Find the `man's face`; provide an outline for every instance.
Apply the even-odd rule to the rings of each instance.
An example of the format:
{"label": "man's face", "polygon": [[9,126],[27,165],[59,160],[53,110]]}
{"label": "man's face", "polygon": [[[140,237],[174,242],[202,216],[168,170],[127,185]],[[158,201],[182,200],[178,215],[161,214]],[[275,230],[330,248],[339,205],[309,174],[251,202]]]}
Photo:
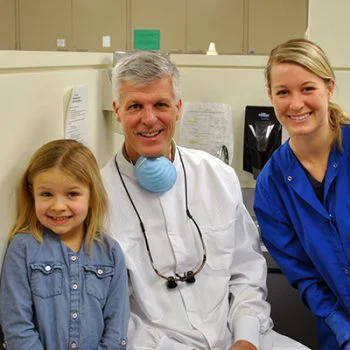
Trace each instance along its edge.
{"label": "man's face", "polygon": [[132,162],[136,162],[140,155],[148,157],[156,157],[162,155],[169,158],[170,147],[172,138],[175,132],[176,123],[180,116],[182,103],[180,99],[177,103],[174,96],[172,83],[170,77],[166,77],[145,86],[137,86],[127,81],[123,81],[120,87],[120,91],[119,106],[114,101],[114,107],[116,115],[118,121],[122,123],[125,139],[125,145],[127,154]]}

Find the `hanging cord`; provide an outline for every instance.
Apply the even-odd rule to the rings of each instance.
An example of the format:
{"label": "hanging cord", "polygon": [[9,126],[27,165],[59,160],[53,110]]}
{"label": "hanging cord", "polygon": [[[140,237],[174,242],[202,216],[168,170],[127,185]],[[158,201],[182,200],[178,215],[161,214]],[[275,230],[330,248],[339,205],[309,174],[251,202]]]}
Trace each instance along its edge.
{"label": "hanging cord", "polygon": [[138,218],[148,254],[152,267],[154,271],[158,276],[167,281],[167,287],[171,289],[176,287],[178,281],[190,283],[195,283],[195,277],[202,269],[206,261],[206,249],[200,228],[190,212],[188,206],[187,183],[187,177],[185,168],[183,160],[180,151],[178,150],[179,157],[181,162],[184,175],[185,194],[186,214],[189,219],[193,222],[196,228],[199,235],[203,251],[203,256],[202,261],[198,269],[194,271],[188,271],[182,276],[176,273],[175,272],[175,276],[166,276],[160,273],[155,266],[149,245],[144,224],[127,188],[118,165],[116,157],[115,158],[115,164],[121,181],[126,193],[133,208]]}

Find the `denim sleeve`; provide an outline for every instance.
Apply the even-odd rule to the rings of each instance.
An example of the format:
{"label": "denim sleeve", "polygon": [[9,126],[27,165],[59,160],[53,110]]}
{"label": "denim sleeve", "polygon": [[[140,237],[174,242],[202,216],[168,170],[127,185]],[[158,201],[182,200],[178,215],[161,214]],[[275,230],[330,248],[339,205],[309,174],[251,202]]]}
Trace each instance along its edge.
{"label": "denim sleeve", "polygon": [[115,266],[115,272],[112,279],[108,296],[104,309],[104,316],[105,326],[103,335],[98,349],[104,349],[123,350],[127,349],[127,333],[129,318],[129,299],[127,275],[127,271],[122,251],[118,243],[115,242],[114,256]]}
{"label": "denim sleeve", "polygon": [[344,346],[346,342],[350,340],[350,319],[348,315],[342,310],[337,310],[328,316],[325,320],[327,324],[332,330],[336,336],[337,342],[338,342],[340,346]]}
{"label": "denim sleeve", "polygon": [[33,322],[33,305],[31,295],[31,291],[26,261],[26,254],[25,243],[16,235],[14,239],[10,244],[5,255],[2,270],[0,286],[0,323],[2,327],[7,350],[44,350],[40,341],[38,332]]}

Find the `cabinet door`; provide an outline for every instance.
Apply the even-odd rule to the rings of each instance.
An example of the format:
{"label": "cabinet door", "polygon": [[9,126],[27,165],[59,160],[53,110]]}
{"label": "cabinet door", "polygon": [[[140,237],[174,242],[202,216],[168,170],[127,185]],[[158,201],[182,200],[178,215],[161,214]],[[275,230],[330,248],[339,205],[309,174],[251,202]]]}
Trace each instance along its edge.
{"label": "cabinet door", "polygon": [[295,0],[291,1],[271,0],[249,0],[248,39],[248,52],[260,54],[269,54],[271,50],[277,45],[289,39],[296,38],[300,38],[304,37],[307,28],[308,0]]}
{"label": "cabinet door", "polygon": [[244,0],[188,0],[187,21],[188,32],[187,35],[187,52],[193,52],[206,53],[210,42],[215,42],[217,52],[223,54],[239,54],[243,53],[244,41],[243,43],[244,23]]}
{"label": "cabinet door", "polygon": [[44,51],[63,50],[72,50],[71,23],[71,0],[19,0],[20,39],[20,48],[23,50],[40,50]]}
{"label": "cabinet door", "polygon": [[146,0],[131,0],[130,12],[131,18],[131,26],[130,30],[131,34],[131,46],[133,49],[133,37],[134,29],[160,29],[160,51],[183,52],[186,50],[186,46],[185,42],[186,38],[186,0]]}
{"label": "cabinet door", "polygon": [[76,50],[102,52],[112,52],[126,49],[126,0],[73,0],[73,26],[74,46]]}
{"label": "cabinet door", "polygon": [[0,50],[12,50],[16,49],[16,34],[15,30],[16,26],[15,19],[15,0],[0,0],[0,12],[1,16],[0,27]]}

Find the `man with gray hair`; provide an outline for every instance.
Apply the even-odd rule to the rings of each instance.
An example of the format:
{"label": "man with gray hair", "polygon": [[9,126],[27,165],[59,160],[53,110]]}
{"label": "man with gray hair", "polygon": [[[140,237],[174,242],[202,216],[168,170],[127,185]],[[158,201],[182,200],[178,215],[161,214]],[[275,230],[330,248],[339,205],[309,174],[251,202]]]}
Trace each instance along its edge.
{"label": "man with gray hair", "polygon": [[257,229],[243,203],[239,181],[232,167],[205,152],[177,146],[173,139],[176,123],[180,117],[182,105],[178,70],[167,55],[155,52],[138,51],[120,60],[113,70],[113,105],[117,120],[122,124],[125,140],[122,149],[101,171],[110,200],[110,231],[119,242],[124,252],[129,274],[131,317],[129,325],[129,349],[203,350],[210,349],[235,350],[308,349],[302,345],[273,331],[270,316],[270,306],[266,301],[266,263],[261,253]]}

